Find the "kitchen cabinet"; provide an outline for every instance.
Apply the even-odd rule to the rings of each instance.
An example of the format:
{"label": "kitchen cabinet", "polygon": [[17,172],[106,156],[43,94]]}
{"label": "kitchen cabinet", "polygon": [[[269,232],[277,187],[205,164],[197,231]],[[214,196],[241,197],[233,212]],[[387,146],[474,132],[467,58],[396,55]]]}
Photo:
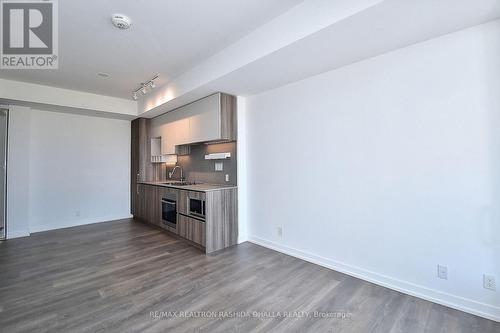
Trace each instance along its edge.
{"label": "kitchen cabinet", "polygon": [[209,253],[223,249],[237,244],[238,238],[238,202],[237,189],[235,188],[222,190],[206,192],[206,231],[205,229],[206,237],[206,253]]}
{"label": "kitchen cabinet", "polygon": [[[179,191],[178,210],[180,218],[179,235],[198,244],[202,240],[207,254],[236,244],[238,236],[237,213],[237,188],[214,191],[205,192],[181,190]],[[205,220],[203,221],[196,217],[190,216],[189,211],[188,202],[189,198],[203,200],[205,203]],[[203,227],[203,231],[199,230]],[[202,235],[198,234],[202,231]]]}
{"label": "kitchen cabinet", "polygon": [[176,154],[176,146],[185,144],[189,142],[189,119],[181,119],[165,124],[162,129],[161,144],[161,151],[162,155],[167,155]]}
{"label": "kitchen cabinet", "polygon": [[206,241],[205,222],[197,219],[178,214],[178,226],[179,236],[180,236],[201,246],[205,247]]}
{"label": "kitchen cabinet", "polygon": [[131,189],[132,193],[131,198],[131,214],[136,216],[138,207],[137,198],[138,200],[137,189],[138,182],[148,180],[146,179],[151,179],[153,172],[151,161],[151,147],[149,135],[150,123],[149,119],[140,118],[131,122]]}
{"label": "kitchen cabinet", "polygon": [[178,195],[178,230],[179,236],[204,247],[206,244],[206,225],[204,220],[200,218],[189,216],[189,199],[197,199],[205,201],[206,194],[202,192],[194,191],[179,190]]}
{"label": "kitchen cabinet", "polygon": [[156,226],[160,226],[160,200],[158,190],[158,188],[154,186],[146,186],[145,193],[145,204],[146,208],[145,221]]}
{"label": "kitchen cabinet", "polygon": [[[138,184],[137,189],[137,211],[135,218],[148,223],[158,226],[194,243],[204,249],[205,253],[209,253],[223,249],[233,245],[237,244],[238,235],[237,192],[237,188],[223,188],[219,190],[202,191],[182,190],[170,187],[145,184]],[[172,228],[162,223],[161,210],[161,199],[173,194],[177,199],[177,228]],[[206,208],[205,213],[205,219],[198,216],[189,215],[188,202],[189,198],[203,200]]]}
{"label": "kitchen cabinet", "polygon": [[186,105],[184,111],[189,120],[189,143],[195,143],[217,141],[232,141],[236,140],[236,97],[227,94],[217,93],[190,104]]}
{"label": "kitchen cabinet", "polygon": [[133,216],[144,222],[159,226],[161,222],[161,215],[160,199],[159,195],[158,188],[154,186],[150,186],[143,184],[138,184],[136,193],[137,199],[137,205],[136,212]]}
{"label": "kitchen cabinet", "polygon": [[189,124],[189,142],[194,143],[212,141],[221,139],[220,128],[220,94],[215,94],[202,99],[187,106],[185,111],[188,116]]}
{"label": "kitchen cabinet", "polygon": [[173,134],[173,123],[170,123],[165,125],[163,131],[162,129],[161,144],[161,154],[164,155],[168,155],[175,154],[175,144]]}
{"label": "kitchen cabinet", "polygon": [[142,184],[137,184],[136,187],[136,191],[134,196],[136,197],[136,203],[133,216],[141,220],[145,220],[146,213],[146,209],[145,204],[146,203],[145,192],[146,186]]}
{"label": "kitchen cabinet", "polygon": [[161,137],[161,155],[182,154],[190,153],[184,149],[190,144],[206,142],[233,141],[237,140],[236,133],[236,97],[227,94],[217,93],[184,106],[170,112],[162,116],[160,129],[155,132]]}

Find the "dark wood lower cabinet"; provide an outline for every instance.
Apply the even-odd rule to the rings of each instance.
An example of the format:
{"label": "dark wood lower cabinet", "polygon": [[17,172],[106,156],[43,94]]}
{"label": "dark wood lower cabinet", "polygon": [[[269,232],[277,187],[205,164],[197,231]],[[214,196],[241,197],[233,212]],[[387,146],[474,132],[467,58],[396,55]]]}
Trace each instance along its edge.
{"label": "dark wood lower cabinet", "polygon": [[238,214],[237,189],[226,189],[218,191],[211,191],[206,193],[206,240],[206,253],[214,252],[237,244],[238,240]]}
{"label": "dark wood lower cabinet", "polygon": [[145,221],[146,219],[146,206],[145,208],[146,199],[145,195],[146,185],[141,184],[137,184],[136,187],[136,195],[135,204],[136,204],[134,216],[139,219]]}
{"label": "dark wood lower cabinet", "polygon": [[178,215],[178,231],[180,236],[189,240],[204,247],[206,246],[206,233],[205,222],[179,214]]}
{"label": "dark wood lower cabinet", "polygon": [[154,186],[150,186],[142,184],[137,184],[136,213],[134,217],[145,222],[155,225],[160,226],[161,220],[161,206],[159,193],[158,188]]}
{"label": "dark wood lower cabinet", "polygon": [[159,188],[152,186],[147,186],[145,191],[146,203],[146,210],[147,208],[146,217],[147,222],[160,227],[160,201],[158,192]]}
{"label": "dark wood lower cabinet", "polygon": [[[183,190],[153,185],[143,184],[138,184],[136,194],[136,208],[134,217],[140,220],[162,228],[190,241],[198,245],[204,249],[206,253],[214,252],[237,244],[238,236],[237,205],[237,190],[235,188],[204,192]],[[176,194],[177,198],[177,228],[173,228],[162,223],[162,208],[161,199],[170,195],[168,194]],[[188,207],[188,198],[205,200],[206,214],[205,220],[200,219],[189,216]]]}

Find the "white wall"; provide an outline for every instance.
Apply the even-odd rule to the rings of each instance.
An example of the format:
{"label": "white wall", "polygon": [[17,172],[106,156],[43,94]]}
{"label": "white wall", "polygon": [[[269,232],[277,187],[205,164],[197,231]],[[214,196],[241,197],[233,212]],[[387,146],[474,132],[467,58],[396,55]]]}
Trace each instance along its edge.
{"label": "white wall", "polygon": [[31,115],[30,164],[30,231],[34,232],[58,228],[130,217],[130,121],[90,117],[70,114],[32,110]]}
{"label": "white wall", "polygon": [[[500,20],[402,49],[248,98],[247,103],[248,214],[250,240],[372,281],[491,318],[500,319],[500,293],[482,289],[482,273],[500,275]],[[448,265],[448,281],[436,278],[437,264]],[[283,225],[283,238],[278,237],[277,228]]]}
{"label": "white wall", "polygon": [[125,218],[130,217],[130,125],[129,121],[36,110],[25,107],[10,106],[9,123],[7,205],[7,226],[8,238],[22,237],[34,232]]}

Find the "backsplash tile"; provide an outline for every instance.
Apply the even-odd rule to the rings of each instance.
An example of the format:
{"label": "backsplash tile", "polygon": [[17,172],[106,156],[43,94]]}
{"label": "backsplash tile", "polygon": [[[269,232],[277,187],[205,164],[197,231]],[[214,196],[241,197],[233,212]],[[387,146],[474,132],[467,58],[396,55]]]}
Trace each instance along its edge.
{"label": "backsplash tile", "polygon": [[[178,164],[182,167],[185,178],[190,181],[215,184],[220,184],[237,185],[237,142],[229,142],[231,143],[209,144],[199,144],[191,146],[191,154],[184,156],[178,156]],[[162,181],[167,179],[167,172],[171,171],[174,166],[162,164],[154,164],[154,181]],[[222,160],[205,160],[204,155],[212,153],[219,153],[222,152],[230,152],[232,156],[228,159]],[[215,163],[223,162],[223,171],[215,171]],[[176,171],[173,179],[180,180],[180,172]],[[226,174],[229,175],[229,182],[224,181]]]}

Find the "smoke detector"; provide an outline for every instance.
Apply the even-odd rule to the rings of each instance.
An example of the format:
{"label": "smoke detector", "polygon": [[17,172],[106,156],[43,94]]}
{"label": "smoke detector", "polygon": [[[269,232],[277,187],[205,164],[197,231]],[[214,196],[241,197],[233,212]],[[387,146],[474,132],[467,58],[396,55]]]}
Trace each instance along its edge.
{"label": "smoke detector", "polygon": [[113,14],[111,18],[111,20],[114,26],[120,29],[122,29],[124,30],[129,28],[131,24],[131,21],[129,17],[125,15],[121,14]]}

